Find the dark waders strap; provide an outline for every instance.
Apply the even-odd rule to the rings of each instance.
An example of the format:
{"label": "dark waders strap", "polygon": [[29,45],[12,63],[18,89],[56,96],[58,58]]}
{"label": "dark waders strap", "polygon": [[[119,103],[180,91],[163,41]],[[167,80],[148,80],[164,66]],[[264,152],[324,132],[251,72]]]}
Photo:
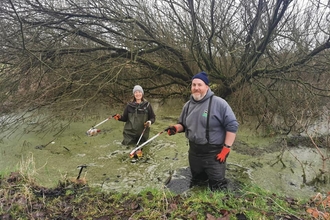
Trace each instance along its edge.
{"label": "dark waders strap", "polygon": [[213,96],[214,95],[212,95],[209,100],[208,110],[207,117],[206,132],[206,138],[209,144],[209,122],[210,112],[211,104]]}

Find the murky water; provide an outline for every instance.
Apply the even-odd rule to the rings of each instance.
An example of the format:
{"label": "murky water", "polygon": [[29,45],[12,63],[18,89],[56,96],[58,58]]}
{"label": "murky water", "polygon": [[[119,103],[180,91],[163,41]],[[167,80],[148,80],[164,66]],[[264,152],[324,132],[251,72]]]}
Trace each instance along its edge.
{"label": "murky water", "polygon": [[[171,173],[174,172],[173,177],[178,176],[176,172],[180,169],[188,167],[187,155],[188,145],[183,133],[171,137],[164,133],[148,144],[143,149],[143,157],[133,164],[128,154],[135,146],[128,147],[121,145],[122,137],[122,131],[124,123],[111,119],[98,127],[102,131],[96,136],[91,137],[86,135],[86,131],[93,125],[97,124],[115,113],[122,113],[122,108],[113,113],[108,108],[90,113],[71,123],[69,128],[62,134],[55,137],[50,133],[44,134],[31,132],[22,136],[18,135],[24,130],[28,130],[29,126],[34,126],[34,123],[26,123],[14,134],[7,138],[1,139],[0,148],[0,171],[11,171],[21,168],[31,173],[38,183],[45,186],[55,186],[59,180],[66,178],[77,179],[81,164],[88,167],[82,170],[81,177],[86,178],[90,185],[100,187],[104,190],[126,192],[137,192],[148,187],[163,189]],[[314,175],[322,164],[315,149],[297,148],[286,151],[283,155],[283,160],[287,167],[283,167],[281,163],[275,163],[279,152],[266,153],[256,156],[236,152],[234,147],[228,158],[227,177],[232,178],[240,178],[240,181],[257,185],[270,191],[297,197],[309,197],[320,191],[325,192],[324,187],[316,186],[302,186],[302,165],[306,172],[308,182]],[[156,123],[151,127],[150,138],[166,128],[169,124],[174,124],[181,111],[182,103],[176,102],[166,107],[153,104],[157,117]],[[252,145],[263,142],[257,137],[244,133],[247,129],[242,126],[238,134],[238,140],[248,141]],[[272,140],[262,140],[267,144]]]}

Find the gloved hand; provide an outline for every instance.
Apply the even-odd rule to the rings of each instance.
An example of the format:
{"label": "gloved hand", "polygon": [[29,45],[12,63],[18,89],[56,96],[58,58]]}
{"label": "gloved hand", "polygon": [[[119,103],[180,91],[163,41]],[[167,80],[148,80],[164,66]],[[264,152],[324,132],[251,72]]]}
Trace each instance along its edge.
{"label": "gloved hand", "polygon": [[151,121],[149,121],[151,120],[147,121],[144,123],[144,127],[150,127],[151,125]]}
{"label": "gloved hand", "polygon": [[169,136],[174,135],[176,134],[178,130],[177,126],[173,125],[175,126],[170,126],[164,130],[167,131],[167,132]]}
{"label": "gloved hand", "polygon": [[116,120],[118,120],[122,117],[118,114],[117,114],[112,117]]}
{"label": "gloved hand", "polygon": [[224,145],[220,153],[218,154],[217,155],[217,160],[221,161],[220,162],[220,163],[224,163],[225,162],[227,157],[228,157],[230,150],[230,148],[225,146]]}

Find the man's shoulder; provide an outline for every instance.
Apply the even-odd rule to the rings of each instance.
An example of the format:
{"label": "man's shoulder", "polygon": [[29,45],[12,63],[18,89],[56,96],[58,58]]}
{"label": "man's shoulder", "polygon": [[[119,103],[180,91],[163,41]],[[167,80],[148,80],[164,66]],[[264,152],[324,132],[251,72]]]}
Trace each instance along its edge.
{"label": "man's shoulder", "polygon": [[228,105],[227,101],[224,99],[218,96],[214,95],[213,94],[212,102],[213,102],[220,105]]}

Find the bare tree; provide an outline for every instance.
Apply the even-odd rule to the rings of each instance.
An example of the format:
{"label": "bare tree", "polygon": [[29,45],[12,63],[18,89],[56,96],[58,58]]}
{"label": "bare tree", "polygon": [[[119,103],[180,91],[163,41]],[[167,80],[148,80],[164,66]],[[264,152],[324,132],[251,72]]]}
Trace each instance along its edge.
{"label": "bare tree", "polygon": [[[75,1],[5,0],[0,3],[1,29],[1,87],[3,91],[0,96],[5,110],[14,103],[25,109],[38,109],[43,106],[64,106],[69,101],[74,108],[81,109],[96,100],[104,98],[119,101],[129,93],[136,82],[142,84],[149,96],[157,96],[188,95],[187,88],[192,75],[203,70],[210,75],[213,91],[225,98],[233,98],[233,104],[237,110],[260,116],[260,122],[270,117],[272,121],[276,112],[283,107],[282,96],[287,97],[287,103],[291,102],[290,98],[306,100],[306,91],[309,95],[327,97],[329,88],[327,83],[329,70],[328,60],[330,43],[329,38],[329,6],[318,0],[307,1],[300,6],[299,0],[214,1],[190,0],[185,1],[161,0],[79,0]],[[292,108],[311,106],[311,102],[299,103]],[[288,128],[295,123],[288,120]]]}

